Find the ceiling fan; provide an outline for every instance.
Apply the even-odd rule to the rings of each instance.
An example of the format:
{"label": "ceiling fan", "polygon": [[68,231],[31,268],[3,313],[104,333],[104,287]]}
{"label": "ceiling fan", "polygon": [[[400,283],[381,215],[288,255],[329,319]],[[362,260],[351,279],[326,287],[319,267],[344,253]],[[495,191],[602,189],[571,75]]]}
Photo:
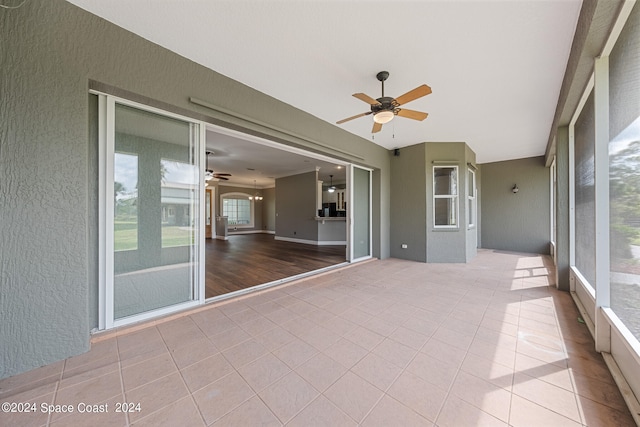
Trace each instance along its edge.
{"label": "ceiling fan", "polygon": [[229,180],[228,176],[232,176],[231,174],[227,173],[216,173],[211,169],[209,167],[209,155],[213,154],[213,152],[211,151],[206,151],[207,159],[207,166],[205,172],[205,181],[209,181],[213,179],[224,180]]}
{"label": "ceiling fan", "polygon": [[359,114],[336,122],[337,125],[361,117],[373,114],[374,124],[372,129],[372,133],[378,132],[382,129],[382,125],[392,120],[396,115],[407,118],[420,121],[424,120],[428,115],[427,113],[401,108],[400,106],[416,99],[432,93],[431,89],[428,85],[424,84],[396,98],[385,97],[384,92],[384,82],[389,76],[389,72],[385,71],[381,71],[376,76],[382,85],[382,97],[374,99],[367,95],[362,93],[353,94],[353,96],[369,104],[371,111]]}

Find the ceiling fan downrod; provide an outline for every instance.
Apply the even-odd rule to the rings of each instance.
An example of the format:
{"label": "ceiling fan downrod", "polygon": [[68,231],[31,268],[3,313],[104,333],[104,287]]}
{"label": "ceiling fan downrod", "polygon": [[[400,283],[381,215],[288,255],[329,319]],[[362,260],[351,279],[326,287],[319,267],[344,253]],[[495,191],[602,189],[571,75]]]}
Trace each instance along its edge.
{"label": "ceiling fan downrod", "polygon": [[376,75],[377,79],[381,82],[382,86],[382,96],[380,97],[384,98],[384,84],[385,80],[389,77],[389,72],[387,71],[381,71]]}

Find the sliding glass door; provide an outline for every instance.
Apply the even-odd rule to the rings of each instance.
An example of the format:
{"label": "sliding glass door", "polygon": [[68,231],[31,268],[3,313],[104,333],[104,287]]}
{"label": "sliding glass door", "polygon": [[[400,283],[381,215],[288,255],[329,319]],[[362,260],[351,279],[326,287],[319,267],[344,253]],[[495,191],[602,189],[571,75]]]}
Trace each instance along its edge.
{"label": "sliding glass door", "polygon": [[351,165],[349,176],[350,184],[350,209],[349,216],[350,220],[349,229],[349,257],[350,261],[356,261],[362,259],[370,258],[372,254],[371,239],[371,170]]}
{"label": "sliding glass door", "polygon": [[202,195],[200,165],[200,125],[189,120],[106,97],[106,146],[103,152],[105,168],[105,251],[104,328],[112,327],[171,311],[198,301],[200,292],[201,221],[204,210],[200,208]]}

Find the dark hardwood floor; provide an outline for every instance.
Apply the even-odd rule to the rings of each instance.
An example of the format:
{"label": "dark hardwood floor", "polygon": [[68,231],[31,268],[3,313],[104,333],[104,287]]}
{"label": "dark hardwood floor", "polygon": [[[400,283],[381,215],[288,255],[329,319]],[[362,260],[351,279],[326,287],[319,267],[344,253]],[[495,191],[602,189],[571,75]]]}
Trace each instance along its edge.
{"label": "dark hardwood floor", "polygon": [[272,234],[246,234],[228,236],[228,240],[206,239],[205,261],[206,281],[206,288],[205,297],[208,298],[266,283],[337,264],[345,262],[346,258],[346,246],[319,246],[275,240]]}

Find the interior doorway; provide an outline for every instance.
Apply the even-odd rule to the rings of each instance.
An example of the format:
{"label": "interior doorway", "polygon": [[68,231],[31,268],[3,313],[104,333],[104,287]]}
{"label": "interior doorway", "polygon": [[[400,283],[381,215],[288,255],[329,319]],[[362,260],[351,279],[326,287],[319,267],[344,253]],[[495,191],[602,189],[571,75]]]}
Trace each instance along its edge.
{"label": "interior doorway", "polygon": [[[208,169],[223,178],[209,179],[205,197],[205,234],[205,298],[209,300],[258,286],[279,283],[346,263],[350,257],[347,248],[348,223],[346,217],[347,171],[349,164],[345,162],[215,126],[207,126],[205,150],[208,154]],[[218,216],[228,216],[227,234],[224,239],[215,235]],[[322,200],[330,195],[340,194],[339,202],[330,199]],[[293,217],[286,215],[284,204],[289,205],[289,215],[293,210]],[[286,230],[291,223],[297,224],[290,230]],[[292,186],[283,191],[286,182]],[[279,213],[276,208],[276,199],[279,203]],[[290,198],[286,203],[282,203],[284,198]],[[325,215],[325,203],[329,213]]]}

